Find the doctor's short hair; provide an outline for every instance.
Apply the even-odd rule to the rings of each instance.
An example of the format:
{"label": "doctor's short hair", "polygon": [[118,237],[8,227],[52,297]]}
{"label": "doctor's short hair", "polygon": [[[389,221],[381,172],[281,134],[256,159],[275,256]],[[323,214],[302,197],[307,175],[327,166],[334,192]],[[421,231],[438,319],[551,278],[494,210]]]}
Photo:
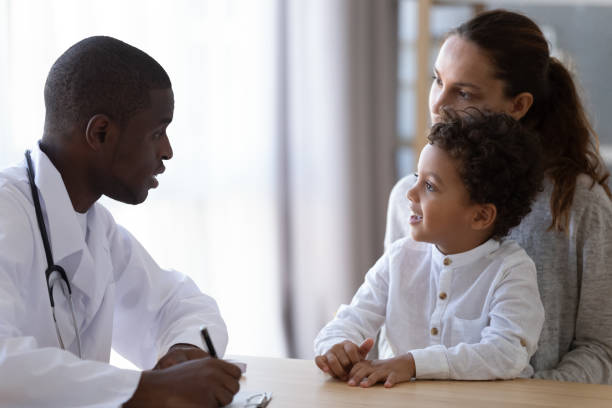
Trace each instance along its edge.
{"label": "doctor's short hair", "polygon": [[126,124],[128,119],[150,106],[149,91],[156,89],[166,89],[172,86],[168,75],[160,64],[147,54],[139,49],[117,39],[105,36],[94,36],[82,40],[72,46],[60,56],[51,68],[45,84],[44,95],[46,111],[45,124],[45,133],[50,132],[69,133],[75,126],[84,127],[92,116],[104,113],[114,120],[118,120],[122,127]]}
{"label": "doctor's short hair", "polygon": [[491,238],[500,240],[531,211],[531,206],[538,192],[542,191],[542,185],[544,174],[542,147],[538,136],[523,127],[509,115],[502,113],[494,113],[473,108],[457,111],[443,107],[442,120],[431,128],[428,137],[429,143],[443,149],[457,162],[458,172],[468,192],[472,202],[480,204],[490,203],[495,205],[497,213]]}

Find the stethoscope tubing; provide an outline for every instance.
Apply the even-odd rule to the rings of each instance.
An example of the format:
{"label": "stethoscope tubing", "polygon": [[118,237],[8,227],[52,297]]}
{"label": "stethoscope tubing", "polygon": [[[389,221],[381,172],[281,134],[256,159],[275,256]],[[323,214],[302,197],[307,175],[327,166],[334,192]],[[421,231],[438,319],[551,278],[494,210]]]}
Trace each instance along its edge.
{"label": "stethoscope tubing", "polygon": [[45,254],[48,266],[45,272],[46,281],[53,319],[59,344],[62,349],[66,350],[64,343],[62,339],[56,317],[54,300],[53,295],[53,288],[56,281],[61,280],[67,290],[67,293],[61,288],[68,300],[69,305],[77,342],[78,356],[82,358],[80,338],[72,300],[72,292],[70,284],[65,271],[61,266],[54,263],[47,232],[42,213],[38,191],[35,183],[33,166],[30,154],[30,150],[26,150],[25,154],[27,165],[27,173],[39,228],[45,251]]}

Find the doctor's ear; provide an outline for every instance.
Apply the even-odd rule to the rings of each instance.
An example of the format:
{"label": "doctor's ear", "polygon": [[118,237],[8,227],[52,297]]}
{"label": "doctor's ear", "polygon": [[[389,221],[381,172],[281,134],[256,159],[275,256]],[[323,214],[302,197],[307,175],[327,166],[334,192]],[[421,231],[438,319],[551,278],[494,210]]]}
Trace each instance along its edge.
{"label": "doctor's ear", "polygon": [[113,132],[112,120],[106,114],[96,114],[90,118],[87,124],[85,132],[85,139],[88,145],[95,151],[99,151],[108,140],[111,132]]}
{"label": "doctor's ear", "polygon": [[483,230],[489,228],[493,226],[496,219],[497,214],[497,210],[495,205],[491,203],[481,204],[477,205],[476,210],[472,219],[472,228],[475,230]]}

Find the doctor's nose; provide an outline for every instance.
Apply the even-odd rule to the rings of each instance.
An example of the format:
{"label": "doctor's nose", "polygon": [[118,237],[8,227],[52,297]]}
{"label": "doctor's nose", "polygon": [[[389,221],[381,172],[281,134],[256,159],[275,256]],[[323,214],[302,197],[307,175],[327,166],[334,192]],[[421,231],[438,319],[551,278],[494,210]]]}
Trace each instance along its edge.
{"label": "doctor's nose", "polygon": [[171,146],[171,144],[167,135],[165,135],[160,154],[161,154],[161,159],[164,160],[170,160],[173,156],[173,150]]}

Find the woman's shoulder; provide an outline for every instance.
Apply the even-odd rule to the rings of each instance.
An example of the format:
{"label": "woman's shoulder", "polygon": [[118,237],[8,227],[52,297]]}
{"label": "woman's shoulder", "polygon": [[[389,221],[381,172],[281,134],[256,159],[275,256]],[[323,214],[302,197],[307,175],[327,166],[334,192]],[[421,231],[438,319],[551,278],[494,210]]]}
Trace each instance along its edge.
{"label": "woman's shoulder", "polygon": [[[580,174],[577,178],[570,212],[574,215],[588,211],[599,210],[605,212],[612,212],[612,200],[607,194],[603,187],[598,183],[593,181],[591,177],[585,174]],[[544,182],[544,191],[538,195],[532,207],[532,210],[544,210],[550,214],[550,204],[553,188],[553,183],[549,180]]]}
{"label": "woman's shoulder", "polygon": [[[597,183],[593,184],[593,179],[586,175],[580,175],[577,179],[570,214],[570,229],[574,235],[580,233],[581,236],[590,232],[599,233],[612,227],[612,201],[607,195],[603,187]],[[521,246],[528,248],[534,245],[545,246],[551,239],[560,244],[567,241],[568,236],[561,232],[549,230],[551,223],[550,203],[553,187],[552,181],[548,180],[544,184],[544,190],[537,197],[531,208],[531,212],[527,214],[521,223],[511,231],[510,237],[518,241]]]}
{"label": "woman's shoulder", "polygon": [[612,200],[607,194],[604,188],[587,175],[582,174],[577,177],[571,212],[571,218],[576,222],[584,223],[590,220],[598,224],[602,223],[612,227]]}
{"label": "woman's shoulder", "polygon": [[576,206],[601,205],[605,207],[612,208],[612,199],[607,194],[602,185],[596,182],[589,176],[585,174],[580,174],[577,178],[573,205]]}

